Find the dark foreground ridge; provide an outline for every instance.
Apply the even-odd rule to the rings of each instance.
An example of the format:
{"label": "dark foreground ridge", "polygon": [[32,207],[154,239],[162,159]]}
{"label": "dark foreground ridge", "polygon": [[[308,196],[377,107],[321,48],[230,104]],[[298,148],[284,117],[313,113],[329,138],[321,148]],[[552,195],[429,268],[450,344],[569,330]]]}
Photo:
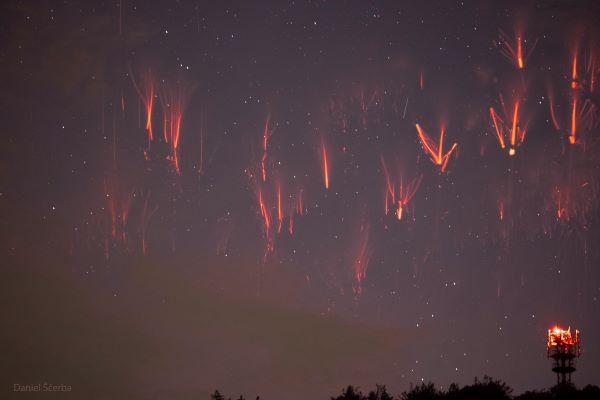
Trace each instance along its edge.
{"label": "dark foreground ridge", "polygon": [[[593,385],[588,385],[580,389],[570,384],[557,385],[549,389],[538,391],[527,391],[517,396],[512,396],[512,388],[500,380],[495,380],[488,376],[484,376],[483,380],[475,379],[473,384],[461,387],[456,384],[451,384],[447,390],[437,389],[434,383],[421,383],[398,395],[389,394],[385,385],[376,385],[376,389],[363,394],[359,388],[351,385],[342,390],[341,394],[329,399],[334,400],[513,400],[600,400],[600,387]],[[211,400],[227,400],[217,389],[211,396]],[[240,396],[237,400],[245,400],[245,396]],[[257,395],[256,400],[261,400]]]}

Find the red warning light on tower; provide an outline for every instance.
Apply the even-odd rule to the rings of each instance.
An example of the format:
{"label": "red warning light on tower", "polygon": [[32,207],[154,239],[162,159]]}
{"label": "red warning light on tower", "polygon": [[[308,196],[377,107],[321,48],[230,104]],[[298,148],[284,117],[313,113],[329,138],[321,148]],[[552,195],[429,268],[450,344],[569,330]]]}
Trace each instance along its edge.
{"label": "red warning light on tower", "polygon": [[557,374],[557,379],[559,384],[571,384],[571,374],[576,370],[574,359],[580,356],[581,352],[580,343],[580,333],[577,329],[572,333],[570,327],[565,330],[557,326],[548,330],[547,348],[548,358],[553,358],[553,366],[552,370]]}

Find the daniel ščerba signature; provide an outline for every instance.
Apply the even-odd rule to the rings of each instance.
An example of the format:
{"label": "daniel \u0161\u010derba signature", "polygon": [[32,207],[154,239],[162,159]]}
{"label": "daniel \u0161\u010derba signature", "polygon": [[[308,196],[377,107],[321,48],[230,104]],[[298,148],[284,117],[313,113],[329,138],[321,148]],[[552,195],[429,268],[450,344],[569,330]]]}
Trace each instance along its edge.
{"label": "daniel \u0161\u010derba signature", "polygon": [[17,383],[13,384],[13,391],[16,392],[71,392],[72,388],[70,385],[60,384],[55,384],[49,383],[43,382],[45,383],[29,384],[19,384]]}

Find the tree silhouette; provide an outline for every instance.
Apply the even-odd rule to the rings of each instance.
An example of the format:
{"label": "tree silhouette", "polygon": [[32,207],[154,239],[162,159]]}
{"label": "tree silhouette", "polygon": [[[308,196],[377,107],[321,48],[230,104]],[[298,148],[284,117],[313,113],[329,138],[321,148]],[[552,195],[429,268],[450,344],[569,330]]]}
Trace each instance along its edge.
{"label": "tree silhouette", "polygon": [[479,381],[476,377],[473,385],[463,387],[456,393],[460,399],[476,399],[499,400],[510,400],[511,398],[512,389],[504,382],[499,380],[494,380],[488,376],[484,376],[483,381]]}
{"label": "tree silhouette", "polygon": [[402,400],[432,400],[441,399],[442,395],[435,387],[433,383],[429,382],[428,384],[423,383],[411,388],[408,392],[404,392],[400,395]]}
{"label": "tree silhouette", "polygon": [[214,400],[225,400],[223,396],[218,390],[214,390],[216,391],[211,395],[211,399]]}
{"label": "tree silhouette", "polygon": [[516,397],[515,396],[515,400],[552,400],[552,396],[549,392],[545,391],[527,391]]}
{"label": "tree silhouette", "polygon": [[[369,391],[367,395],[363,394],[358,387],[349,384],[337,397],[330,397],[330,400],[600,400],[600,387],[593,385],[588,385],[580,390],[571,384],[557,385],[547,390],[535,391],[527,391],[517,396],[512,396],[512,389],[503,381],[494,379],[486,375],[482,380],[475,378],[473,384],[462,387],[454,383],[449,386],[447,391],[437,390],[433,382],[421,383],[415,386],[411,386],[410,390],[404,392],[398,397],[394,397],[387,392],[386,386],[377,384],[374,390]],[[211,400],[225,400],[225,397],[216,389],[211,396]],[[237,400],[244,400],[244,396],[240,395]],[[256,400],[261,400],[257,395]]]}
{"label": "tree silhouette", "polygon": [[351,385],[350,385],[344,390],[342,390],[342,394],[336,397],[332,397],[331,400],[363,400],[367,399],[363,395],[358,388],[356,388]]}
{"label": "tree silhouette", "polygon": [[528,391],[514,398],[516,400],[585,400],[600,399],[600,389],[598,386],[590,385],[585,386],[583,389],[579,390],[573,385],[565,384],[557,385],[548,390],[536,391]]}
{"label": "tree silhouette", "polygon": [[376,384],[376,390],[374,391],[370,391],[367,397],[367,400],[394,400],[393,396],[391,396],[387,393],[386,386],[384,385],[380,385]]}
{"label": "tree silhouette", "polygon": [[440,391],[436,389],[434,383],[422,383],[412,388],[407,392],[403,392],[401,396],[401,400],[469,400],[473,399],[500,400],[510,400],[512,390],[506,383],[499,380],[494,380],[488,376],[484,376],[482,382],[475,378],[474,384],[465,386],[461,388],[456,384],[451,384],[447,392]]}
{"label": "tree silhouette", "polygon": [[600,387],[593,385],[586,385],[581,391],[581,399],[583,400],[600,399]]}

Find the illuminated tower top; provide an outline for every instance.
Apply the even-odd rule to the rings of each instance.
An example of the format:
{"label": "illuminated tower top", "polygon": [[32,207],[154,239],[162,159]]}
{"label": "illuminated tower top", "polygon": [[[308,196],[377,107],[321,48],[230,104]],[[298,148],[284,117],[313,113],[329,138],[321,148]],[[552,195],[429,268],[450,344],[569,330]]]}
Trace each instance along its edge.
{"label": "illuminated tower top", "polygon": [[580,343],[580,334],[578,330],[571,332],[570,326],[566,331],[558,326],[548,330],[548,339],[547,346],[548,358],[553,358],[553,366],[552,370],[557,374],[557,384],[571,384],[571,373],[576,371],[574,359],[580,356],[581,352]]}

